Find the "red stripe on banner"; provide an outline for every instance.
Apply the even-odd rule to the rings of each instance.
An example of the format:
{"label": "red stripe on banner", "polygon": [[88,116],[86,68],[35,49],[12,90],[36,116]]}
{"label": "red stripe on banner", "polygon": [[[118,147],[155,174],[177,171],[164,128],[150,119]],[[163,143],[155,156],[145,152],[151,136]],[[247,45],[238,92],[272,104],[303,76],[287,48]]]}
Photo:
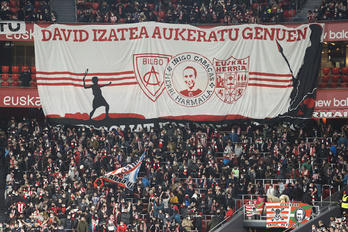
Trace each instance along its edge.
{"label": "red stripe on banner", "polygon": [[265,78],[261,79],[257,78],[249,78],[249,81],[262,81],[277,82],[283,82],[285,83],[293,81],[291,80],[293,79],[285,80],[277,80]]}
{"label": "red stripe on banner", "polygon": [[193,115],[195,116],[187,115],[183,115],[181,116],[177,116],[159,117],[163,119],[168,119],[185,120],[204,121],[219,121],[224,120],[241,119],[249,119],[249,117],[247,117],[240,115],[231,115],[221,116],[203,115]]}
{"label": "red stripe on banner", "polygon": [[[62,117],[58,115],[53,114],[45,116],[48,118],[65,118],[74,119],[89,120],[89,114],[87,113],[77,113],[71,114],[73,113],[67,113],[69,114],[64,114],[66,115]],[[130,113],[110,113],[108,114],[110,118],[132,118],[145,119],[145,117],[143,115]],[[105,118],[105,112],[97,117],[93,118],[93,120],[101,120]]]}
{"label": "red stripe on banner", "polygon": [[[78,81],[82,82],[84,80],[82,79],[67,77],[59,77],[55,78],[47,77],[37,77],[38,80],[53,81]],[[135,76],[131,76],[131,77],[112,78],[104,78],[98,81],[117,81],[122,80],[135,79]],[[90,79],[84,81],[88,82],[92,82],[92,80]]]}
{"label": "red stripe on banner", "polygon": [[[37,83],[38,86],[71,86],[80,87],[84,87],[83,84],[67,83]],[[120,83],[107,85],[110,86],[117,86],[132,85],[136,85],[139,83],[135,82],[128,82],[124,83]]]}
{"label": "red stripe on banner", "polygon": [[262,87],[277,88],[288,88],[293,87],[291,83],[291,85],[280,85],[282,86],[276,85],[263,84],[249,83],[248,86],[253,86]]}
{"label": "red stripe on banner", "polygon": [[[115,72],[107,73],[109,72],[101,73],[87,73],[87,76],[108,76],[121,75],[130,74],[134,74],[134,71],[126,71],[122,72]],[[50,75],[65,74],[80,76],[84,76],[86,74],[84,73],[76,73],[65,71],[67,72],[61,72],[57,71],[53,72],[47,72],[37,71],[36,74]]]}
{"label": "red stripe on banner", "polygon": [[282,77],[292,77],[292,75],[290,74],[280,74],[270,73],[254,72],[249,72],[249,75],[253,75],[266,76]]}

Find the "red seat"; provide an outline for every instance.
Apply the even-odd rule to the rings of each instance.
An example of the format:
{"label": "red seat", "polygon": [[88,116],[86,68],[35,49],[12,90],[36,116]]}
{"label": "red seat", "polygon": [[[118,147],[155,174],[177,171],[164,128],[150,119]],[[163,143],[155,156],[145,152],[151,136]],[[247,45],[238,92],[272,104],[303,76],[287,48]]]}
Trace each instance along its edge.
{"label": "red seat", "polygon": [[153,4],[148,4],[148,6],[151,12],[152,11],[155,9],[155,5]]}
{"label": "red seat", "polygon": [[36,83],[36,74],[31,74],[31,78],[33,82],[34,80]]}
{"label": "red seat", "polygon": [[99,3],[93,3],[93,8],[94,10],[98,10],[99,8]]}
{"label": "red seat", "polygon": [[348,82],[348,75],[342,75],[341,80],[342,78],[342,82]]}
{"label": "red seat", "polygon": [[331,81],[334,83],[338,83],[340,79],[340,76],[338,75],[334,75],[331,77]]}
{"label": "red seat", "polygon": [[326,75],[322,77],[322,82],[324,83],[328,83],[330,79],[330,76],[328,75]]}
{"label": "red seat", "polygon": [[29,67],[27,66],[22,66],[21,68],[21,72],[24,72],[24,70],[29,70]]}
{"label": "red seat", "polygon": [[344,67],[340,70],[342,71],[342,75],[347,75],[348,73],[348,67]]}
{"label": "red seat", "polygon": [[126,19],[124,18],[120,18],[120,23],[125,23]]}
{"label": "red seat", "polygon": [[10,12],[15,15],[17,14],[19,9],[16,7],[10,7]]}
{"label": "red seat", "polygon": [[319,88],[327,88],[327,83],[320,83],[319,86]]}
{"label": "red seat", "polygon": [[348,83],[344,82],[341,82],[340,85],[341,88],[347,88],[348,84]]}
{"label": "red seat", "polygon": [[323,68],[322,71],[324,75],[329,75],[330,71],[330,68]]}
{"label": "red seat", "polygon": [[33,81],[31,83],[31,87],[36,87],[37,85],[37,83]]}
{"label": "red seat", "polygon": [[31,72],[32,74],[36,74],[36,67],[34,66],[31,67]]}
{"label": "red seat", "polygon": [[5,73],[4,72],[1,76],[3,81],[7,81],[9,78],[9,74]]}
{"label": "red seat", "polygon": [[258,3],[253,3],[252,5],[252,9],[256,9],[258,5]]}
{"label": "red seat", "polygon": [[10,0],[10,7],[16,7],[17,3],[16,0]]}
{"label": "red seat", "polygon": [[178,0],[171,0],[172,4],[175,4],[177,1]]}
{"label": "red seat", "polygon": [[13,81],[12,83],[11,81],[11,86],[19,86],[19,81]]}
{"label": "red seat", "polygon": [[9,86],[9,81],[2,81],[1,84],[1,86]]}
{"label": "red seat", "polygon": [[333,67],[335,68],[332,68],[331,72],[333,73],[331,74],[338,75],[340,71],[340,68],[337,67]]}
{"label": "red seat", "polygon": [[165,11],[159,11],[158,13],[158,17],[162,19],[164,18],[166,14],[165,15]]}
{"label": "red seat", "polygon": [[178,4],[173,4],[173,6],[176,10],[178,6]]}
{"label": "red seat", "polygon": [[40,0],[39,2],[38,0],[34,2],[34,6],[35,8],[39,8],[40,6]]}
{"label": "red seat", "polygon": [[11,77],[13,81],[18,81],[19,79],[19,74],[12,74]]}
{"label": "red seat", "polygon": [[8,73],[9,71],[9,66],[2,66],[2,73]]}
{"label": "red seat", "polygon": [[338,83],[333,83],[335,82],[331,83],[330,84],[330,88],[337,88],[338,87]]}
{"label": "red seat", "polygon": [[18,73],[19,71],[19,66],[12,66],[11,70],[13,74],[14,73]]}

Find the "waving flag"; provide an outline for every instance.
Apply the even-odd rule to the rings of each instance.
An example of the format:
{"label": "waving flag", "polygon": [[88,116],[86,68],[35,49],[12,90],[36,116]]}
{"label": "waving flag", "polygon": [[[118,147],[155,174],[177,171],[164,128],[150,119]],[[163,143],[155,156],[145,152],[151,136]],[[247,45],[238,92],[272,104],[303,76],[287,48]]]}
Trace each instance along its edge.
{"label": "waving flag", "polygon": [[245,205],[246,211],[246,216],[249,217],[256,215],[261,215],[265,203],[263,202],[258,203],[254,204],[253,202],[248,202],[250,203]]}
{"label": "waving flag", "polygon": [[114,171],[108,173],[101,177],[103,180],[117,184],[120,186],[133,190],[134,185],[135,185],[140,167],[145,156],[145,151],[137,161],[120,168]]}

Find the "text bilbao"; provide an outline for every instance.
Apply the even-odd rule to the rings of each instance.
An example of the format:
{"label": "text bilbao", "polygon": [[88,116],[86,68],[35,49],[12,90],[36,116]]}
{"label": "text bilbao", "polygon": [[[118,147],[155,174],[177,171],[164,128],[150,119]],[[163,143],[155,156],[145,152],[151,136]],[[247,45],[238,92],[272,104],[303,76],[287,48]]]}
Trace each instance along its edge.
{"label": "text bilbao", "polygon": [[41,40],[44,41],[56,40],[61,41],[84,42],[89,40],[102,42],[107,41],[116,41],[135,40],[152,38],[153,39],[159,39],[179,41],[206,42],[229,41],[236,41],[241,37],[247,40],[264,40],[293,42],[303,40],[306,38],[308,31],[307,27],[299,29],[288,29],[259,27],[246,27],[242,29],[237,27],[230,28],[211,31],[197,29],[175,28],[160,27],[148,28],[143,26],[141,27],[135,27],[105,28],[88,30],[82,29],[73,29],[55,28],[53,31],[49,30],[42,30]]}

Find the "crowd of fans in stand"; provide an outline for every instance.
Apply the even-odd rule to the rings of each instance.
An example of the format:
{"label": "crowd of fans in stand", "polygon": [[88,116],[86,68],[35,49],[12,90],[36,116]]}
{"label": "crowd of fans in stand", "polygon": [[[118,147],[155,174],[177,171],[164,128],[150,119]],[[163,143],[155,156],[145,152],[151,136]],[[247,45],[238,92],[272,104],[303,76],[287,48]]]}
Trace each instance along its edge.
{"label": "crowd of fans in stand", "polygon": [[317,225],[315,224],[312,225],[312,229],[308,232],[347,232],[348,230],[347,222],[346,219],[347,215],[346,214],[342,216],[344,217],[330,217],[329,225],[325,225],[325,223],[321,220],[319,220]]}
{"label": "crowd of fans in stand", "polygon": [[203,1],[185,0],[178,0],[172,1],[166,0],[162,1],[154,0],[125,1],[107,0],[86,3],[84,0],[80,0],[77,4],[77,13],[79,22],[116,23],[129,23],[149,21],[157,21],[169,23],[191,24],[206,23],[255,23],[278,22],[284,22],[294,16],[296,8],[296,1],[299,5],[300,1],[290,0],[277,1],[273,0],[269,1],[256,1],[252,5],[250,1],[242,0],[238,1],[234,0],[207,0]]}
{"label": "crowd of fans in stand", "polygon": [[329,20],[344,20],[348,19],[347,2],[345,1],[340,0],[338,1],[329,0],[325,1],[322,1],[320,6],[319,7],[315,7],[313,11],[312,10],[308,11],[307,18],[308,16],[308,21],[311,23],[318,21]]}
{"label": "crowd of fans in stand", "polygon": [[[337,186],[347,182],[348,178],[346,174],[347,166],[348,126],[343,126],[340,131],[333,131],[330,125],[322,125],[308,131],[300,130],[295,131],[283,126],[255,125],[251,124],[236,126],[229,132],[224,132],[212,127],[199,128],[187,126],[179,127],[171,123],[158,130],[125,130],[119,129],[110,131],[89,129],[84,127],[51,127],[34,119],[24,119],[18,122],[13,118],[9,121],[7,131],[0,134],[0,144],[8,171],[6,178],[5,204],[8,209],[7,222],[1,227],[6,231],[68,231],[75,228],[79,231],[203,231],[203,225],[207,220],[211,229],[225,218],[229,219],[235,209],[235,201],[242,194],[272,195],[287,194],[291,200],[309,202],[320,196],[321,186],[325,184]],[[138,159],[145,150],[146,157],[140,170],[137,183],[133,191],[102,181],[99,177]],[[263,185],[254,179],[296,179],[295,185],[280,185],[274,190],[266,190]],[[306,137],[318,137],[313,143],[306,143]],[[303,198],[305,192],[309,197]]]}
{"label": "crowd of fans in stand", "polygon": [[1,5],[0,16],[1,20],[16,20],[32,22],[53,22],[53,23],[57,21],[57,16],[55,12],[50,10],[50,0],[1,0]]}

